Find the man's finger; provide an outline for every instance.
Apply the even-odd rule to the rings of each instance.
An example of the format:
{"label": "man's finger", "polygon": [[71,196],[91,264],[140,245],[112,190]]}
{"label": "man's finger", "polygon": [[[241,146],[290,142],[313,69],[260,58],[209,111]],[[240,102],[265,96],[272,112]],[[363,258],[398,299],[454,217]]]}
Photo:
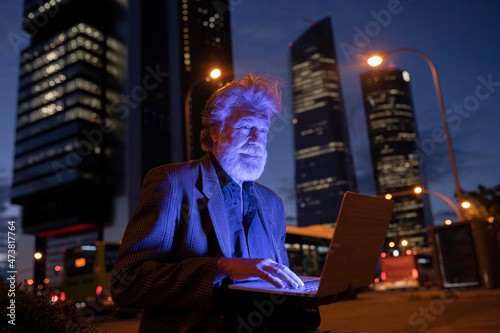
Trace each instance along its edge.
{"label": "man's finger", "polygon": [[261,273],[260,278],[270,283],[274,286],[278,288],[283,288],[286,286],[284,282],[280,279],[276,277],[270,273],[262,272],[262,275]]}
{"label": "man's finger", "polygon": [[[276,263],[274,265],[265,267],[264,269],[271,274],[275,276],[288,285],[292,286],[292,287],[296,288],[303,285],[299,278],[287,267],[283,265]],[[296,280],[298,279],[299,281]]]}
{"label": "man's finger", "polygon": [[297,283],[299,287],[303,287],[304,285],[303,281],[292,271],[289,268],[285,266],[285,272]]}

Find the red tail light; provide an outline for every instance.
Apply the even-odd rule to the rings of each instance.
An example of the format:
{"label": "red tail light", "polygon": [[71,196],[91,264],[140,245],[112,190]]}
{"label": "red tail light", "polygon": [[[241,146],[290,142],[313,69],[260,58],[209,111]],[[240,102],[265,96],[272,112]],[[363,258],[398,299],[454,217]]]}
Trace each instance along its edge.
{"label": "red tail light", "polygon": [[414,279],[418,279],[419,276],[418,271],[417,269],[412,269],[412,278]]}
{"label": "red tail light", "polygon": [[103,287],[102,286],[98,286],[96,289],[96,295],[100,295],[103,289]]}

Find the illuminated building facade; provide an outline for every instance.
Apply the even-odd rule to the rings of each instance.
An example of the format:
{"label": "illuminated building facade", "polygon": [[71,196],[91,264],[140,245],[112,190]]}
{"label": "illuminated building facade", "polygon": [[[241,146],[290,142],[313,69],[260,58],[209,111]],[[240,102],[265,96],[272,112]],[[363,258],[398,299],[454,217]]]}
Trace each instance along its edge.
{"label": "illuminated building facade", "polygon": [[[374,70],[361,74],[362,91],[370,141],[371,152],[377,195],[407,191],[412,192],[416,186],[425,186],[419,171],[419,162],[416,153],[416,135],[413,105],[409,83],[410,79],[408,72],[397,69]],[[395,204],[392,220],[388,232],[386,241],[387,250],[391,250],[387,244],[394,241],[395,249],[405,249],[400,244],[402,240],[407,240],[410,248],[422,248],[427,242],[425,220],[424,203],[428,207],[428,200],[416,195],[393,196]]]}
{"label": "illuminated building facade", "polygon": [[12,189],[12,202],[23,206],[23,229],[25,233],[36,235],[36,251],[43,252],[44,256],[35,263],[35,281],[40,284],[45,279],[56,285],[61,282],[62,272],[55,272],[53,267],[62,264],[63,254],[61,250],[80,241],[93,242],[101,238],[104,225],[110,223],[113,193],[122,190],[123,180],[122,121],[112,111],[113,103],[123,91],[124,61],[124,47],[114,31],[122,9],[117,1],[78,0],[64,1],[40,1],[26,0],[25,4],[23,29],[31,35],[31,45],[21,52],[19,89],[17,114],[14,177]]}
{"label": "illuminated building facade", "polygon": [[[233,77],[232,55],[229,12],[230,8],[227,0],[213,2],[192,0],[166,1],[129,0],[128,21],[129,19],[128,49],[129,61],[128,65],[127,94],[130,98],[126,104],[128,117],[128,152],[127,159],[128,215],[132,215],[137,204],[144,176],[153,167],[167,163],[186,161],[187,150],[186,135],[185,98],[190,87],[192,88],[189,123],[187,131],[191,138],[191,159],[200,158],[205,152],[201,150],[200,137],[201,127],[201,114],[206,102],[216,88]],[[216,82],[205,82],[211,68],[219,67],[223,74]]]}
{"label": "illuminated building facade", "polygon": [[[189,88],[193,88],[189,103],[190,109],[189,126],[190,130],[188,134],[191,136],[191,147],[187,147],[191,152],[191,159],[197,159],[207,153],[201,149],[200,138],[200,133],[202,129],[201,114],[207,101],[214,91],[228,81],[233,79],[233,70],[232,49],[230,29],[230,1],[205,1],[183,0],[179,10],[180,26],[181,31],[179,31],[180,41],[181,67],[180,65],[181,83],[184,99]],[[215,68],[219,68],[223,74],[216,80],[206,82],[207,75]]]}
{"label": "illuminated building facade", "polygon": [[[31,35],[31,45],[22,52],[17,117],[14,179],[12,192],[13,202],[23,207],[23,231],[36,236],[36,251],[43,253],[43,259],[35,261],[35,281],[40,285],[47,277],[53,287],[59,285],[63,273],[54,271],[54,266],[63,265],[63,249],[100,240],[120,241],[126,225],[137,204],[144,175],[153,166],[185,160],[185,142],[184,101],[188,87],[206,76],[209,68],[219,66],[224,74],[220,81],[232,79],[232,55],[230,38],[229,9],[228,0],[212,2],[189,0],[174,1],[116,0],[25,0],[23,29]],[[205,102],[218,84],[198,82],[192,95],[192,142],[199,146],[200,114]]]}
{"label": "illuminated building facade", "polygon": [[296,182],[297,204],[297,217],[299,226],[314,224],[335,223],[343,196],[346,191],[355,191],[356,185],[350,147],[346,117],[343,104],[340,80],[330,18],[328,17],[314,24],[291,45],[292,80],[294,113]]}

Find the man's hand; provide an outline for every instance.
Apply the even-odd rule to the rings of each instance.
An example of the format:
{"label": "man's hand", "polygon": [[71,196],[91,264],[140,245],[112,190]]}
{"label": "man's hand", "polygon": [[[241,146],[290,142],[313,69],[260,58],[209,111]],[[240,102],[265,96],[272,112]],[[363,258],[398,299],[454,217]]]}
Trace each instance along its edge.
{"label": "man's hand", "polygon": [[276,262],[270,259],[227,258],[226,258],[222,257],[218,259],[217,266],[217,275],[226,276],[235,281],[242,281],[255,279],[259,278],[268,282],[278,288],[283,288],[289,285],[295,288],[302,287],[303,283],[298,276],[287,267]]}

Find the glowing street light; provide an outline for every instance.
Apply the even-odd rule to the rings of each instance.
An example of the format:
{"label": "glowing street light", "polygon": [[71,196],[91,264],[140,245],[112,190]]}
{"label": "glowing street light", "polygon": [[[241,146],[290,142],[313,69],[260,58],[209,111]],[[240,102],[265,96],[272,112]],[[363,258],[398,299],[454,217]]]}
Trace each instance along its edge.
{"label": "glowing street light", "polygon": [[375,67],[381,65],[383,61],[383,58],[379,56],[371,56],[367,61],[370,66]]}
{"label": "glowing street light", "polygon": [[[446,114],[440,86],[436,68],[432,60],[424,53],[418,50],[412,48],[408,48],[397,48],[386,52],[382,54],[370,57],[367,61],[370,66],[375,67],[381,65],[384,58],[390,54],[403,51],[415,53],[423,58],[428,64],[431,70],[441,115],[443,124],[451,166],[456,189],[457,197],[459,203],[463,202],[456,166],[455,159],[452,147],[451,139],[446,118]],[[463,216],[462,207],[458,207],[461,211],[460,215]]]}
{"label": "glowing street light", "polygon": [[463,221],[463,216],[464,216],[459,208],[447,197],[441,193],[423,188],[419,186],[417,186],[412,190],[402,191],[386,194],[385,197],[386,199],[399,196],[403,196],[407,195],[418,194],[416,195],[423,193],[433,195],[445,201],[453,210],[457,216],[459,220],[459,221]]}
{"label": "glowing street light", "polygon": [[191,131],[190,103],[192,92],[195,87],[203,82],[207,82],[211,80],[211,79],[215,79],[221,76],[221,70],[217,69],[213,69],[210,73],[210,76],[201,78],[190,85],[187,91],[185,99],[185,104],[184,108],[185,114],[185,120],[186,142],[186,156],[187,160],[191,160]]}
{"label": "glowing street light", "polygon": [[467,209],[471,207],[471,203],[467,201],[463,201],[461,204],[462,208]]}
{"label": "glowing street light", "polygon": [[35,254],[34,252],[34,257],[36,260],[40,260],[42,257],[42,253],[38,252],[36,252]]}
{"label": "glowing street light", "polygon": [[216,79],[216,78],[220,77],[221,73],[222,72],[218,69],[213,69],[210,74],[210,76],[212,79]]}

